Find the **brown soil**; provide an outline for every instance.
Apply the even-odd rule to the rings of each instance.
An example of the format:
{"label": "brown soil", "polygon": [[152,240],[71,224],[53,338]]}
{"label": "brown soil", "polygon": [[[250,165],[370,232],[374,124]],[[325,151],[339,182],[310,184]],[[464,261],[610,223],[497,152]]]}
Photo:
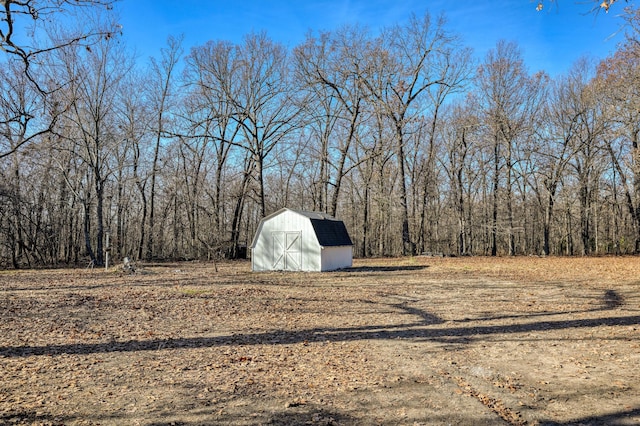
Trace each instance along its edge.
{"label": "brown soil", "polygon": [[248,262],[223,263],[216,274],[212,263],[189,263],[142,266],[135,275],[99,270],[0,271],[0,424],[85,425],[335,425],[526,424],[557,425],[580,424],[640,424],[640,259],[635,257],[595,258],[418,258],[358,260],[352,270],[329,273],[252,273]]}

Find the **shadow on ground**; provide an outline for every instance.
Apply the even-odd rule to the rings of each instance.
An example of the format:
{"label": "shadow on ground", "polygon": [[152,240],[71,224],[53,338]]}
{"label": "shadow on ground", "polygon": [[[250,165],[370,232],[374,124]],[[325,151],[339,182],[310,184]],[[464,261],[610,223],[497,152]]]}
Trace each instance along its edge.
{"label": "shadow on ground", "polygon": [[339,270],[345,272],[354,272],[358,273],[365,272],[391,272],[412,271],[416,271],[425,269],[429,266],[423,265],[407,265],[403,266],[368,266],[352,267]]}
{"label": "shadow on ground", "polygon": [[617,412],[599,416],[594,416],[570,420],[571,421],[561,422],[543,421],[539,424],[542,426],[566,426],[570,425],[597,426],[603,425],[612,426],[618,426],[633,424],[640,420],[640,408],[630,409],[631,410]]}
{"label": "shadow on ground", "polygon": [[105,353],[114,352],[149,351],[166,349],[195,348],[235,345],[273,345],[306,342],[336,342],[381,339],[416,339],[422,341],[449,342],[453,339],[480,339],[486,336],[495,335],[540,332],[565,329],[594,328],[604,326],[627,326],[640,325],[640,314],[631,316],[615,316],[568,320],[551,320],[502,325],[483,325],[458,327],[454,326],[436,327],[430,324],[440,325],[436,319],[429,317],[411,324],[377,325],[362,327],[328,328],[318,328],[296,331],[279,330],[267,332],[208,337],[176,338],[121,341],[98,343],[85,343],[37,346],[10,346],[0,347],[0,356],[11,357],[47,355]]}

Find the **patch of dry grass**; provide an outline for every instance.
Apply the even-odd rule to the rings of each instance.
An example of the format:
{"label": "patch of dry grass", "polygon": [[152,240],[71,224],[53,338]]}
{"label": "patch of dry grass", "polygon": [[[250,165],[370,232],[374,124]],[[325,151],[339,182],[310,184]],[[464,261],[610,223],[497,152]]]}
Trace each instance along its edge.
{"label": "patch of dry grass", "polygon": [[409,258],[357,259],[353,269],[328,273],[252,273],[248,262],[219,263],[217,273],[209,263],[142,264],[135,275],[122,274],[118,269],[10,271],[0,274],[0,424],[68,425],[165,424],[204,425],[293,424],[518,424],[640,421],[640,278],[640,262],[634,257],[569,258],[553,257],[443,258],[418,256]]}

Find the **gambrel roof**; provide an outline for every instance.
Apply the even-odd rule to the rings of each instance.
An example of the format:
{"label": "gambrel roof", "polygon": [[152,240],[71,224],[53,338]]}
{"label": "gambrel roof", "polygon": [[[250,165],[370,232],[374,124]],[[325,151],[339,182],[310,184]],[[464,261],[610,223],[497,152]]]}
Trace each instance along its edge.
{"label": "gambrel roof", "polygon": [[320,212],[305,211],[283,208],[263,218],[258,228],[258,231],[251,246],[255,248],[255,239],[258,236],[262,223],[280,214],[284,211],[289,211],[294,212],[309,219],[319,244],[322,248],[323,247],[353,246],[353,243],[343,222],[326,213]]}
{"label": "gambrel roof", "polygon": [[324,247],[339,246],[352,246],[353,243],[343,222],[328,215],[324,215],[320,218],[314,217],[316,213],[312,212],[297,212],[308,217],[309,218],[314,230],[320,246]]}

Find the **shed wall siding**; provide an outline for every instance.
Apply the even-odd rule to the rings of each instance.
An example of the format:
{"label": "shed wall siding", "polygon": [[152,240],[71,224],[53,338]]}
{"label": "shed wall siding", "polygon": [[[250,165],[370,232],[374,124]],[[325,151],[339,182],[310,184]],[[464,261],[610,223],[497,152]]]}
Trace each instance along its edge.
{"label": "shed wall siding", "polygon": [[[321,271],[321,252],[310,221],[305,217],[291,211],[285,211],[280,214],[264,222],[257,239],[255,246],[252,251],[252,269],[255,271],[263,271],[288,269],[293,269],[305,271]],[[278,256],[282,253],[278,253],[279,249],[273,249],[278,246],[278,242],[274,241],[274,235],[278,235],[281,233],[293,233],[300,232],[300,267],[292,268],[292,265],[298,262],[280,262]]]}
{"label": "shed wall siding", "polygon": [[352,246],[336,246],[334,247],[325,247],[322,251],[322,264],[321,271],[327,271],[351,267],[352,265]]}

